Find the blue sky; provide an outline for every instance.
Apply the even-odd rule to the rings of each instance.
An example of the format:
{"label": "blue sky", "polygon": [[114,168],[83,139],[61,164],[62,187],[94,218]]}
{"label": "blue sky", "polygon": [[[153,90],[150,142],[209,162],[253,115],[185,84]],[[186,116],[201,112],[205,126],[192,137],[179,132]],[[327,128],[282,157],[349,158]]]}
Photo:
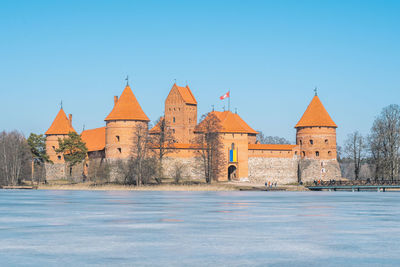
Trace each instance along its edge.
{"label": "blue sky", "polygon": [[113,107],[113,96],[121,93],[125,84],[124,77],[129,75],[133,90],[146,114],[154,121],[162,114],[165,99],[175,79],[179,85],[185,85],[187,81],[198,101],[199,116],[210,110],[212,104],[220,111],[225,103],[219,99],[227,90],[231,90],[231,106],[255,129],[263,131],[267,135],[276,135],[294,141],[295,133],[294,126],[313,97],[313,88],[317,85],[320,98],[338,126],[338,143],[342,143],[348,133],[357,130],[367,134],[374,118],[385,105],[400,103],[400,1],[232,1],[0,1],[0,129],[9,130],[18,129],[27,135],[31,132],[42,133],[46,131],[59,110],[59,102],[63,100],[65,112],[74,114],[73,125],[78,132],[85,125],[86,129],[104,126],[104,119]]}

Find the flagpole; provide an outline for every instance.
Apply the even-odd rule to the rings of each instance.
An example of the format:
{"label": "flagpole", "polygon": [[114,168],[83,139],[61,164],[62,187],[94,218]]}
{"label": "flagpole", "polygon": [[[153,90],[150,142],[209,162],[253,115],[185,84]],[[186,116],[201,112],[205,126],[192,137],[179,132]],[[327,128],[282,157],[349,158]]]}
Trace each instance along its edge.
{"label": "flagpole", "polygon": [[230,111],[230,91],[227,92],[229,93],[228,100],[228,111]]}

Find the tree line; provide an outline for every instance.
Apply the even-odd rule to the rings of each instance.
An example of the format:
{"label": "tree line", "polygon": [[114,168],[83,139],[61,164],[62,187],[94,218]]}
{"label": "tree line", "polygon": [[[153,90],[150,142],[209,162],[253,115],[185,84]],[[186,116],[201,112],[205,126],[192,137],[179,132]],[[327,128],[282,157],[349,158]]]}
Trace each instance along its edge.
{"label": "tree line", "polygon": [[[376,117],[368,134],[364,136],[357,131],[349,134],[344,144],[343,157],[339,158],[340,163],[350,162],[352,167],[355,179],[368,178],[376,181],[383,180],[389,180],[393,181],[399,179],[400,169],[400,106],[396,104],[392,104],[382,109],[379,115]],[[365,174],[361,175],[363,167],[369,171]]]}

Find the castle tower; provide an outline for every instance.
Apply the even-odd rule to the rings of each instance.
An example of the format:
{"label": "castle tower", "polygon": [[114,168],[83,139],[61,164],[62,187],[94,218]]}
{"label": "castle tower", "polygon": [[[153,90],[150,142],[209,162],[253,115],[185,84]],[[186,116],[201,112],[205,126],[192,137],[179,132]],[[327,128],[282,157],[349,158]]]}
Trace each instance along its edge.
{"label": "castle tower", "polygon": [[148,123],[149,119],[143,111],[129,85],[127,85],[119,98],[115,95],[114,100],[114,106],[109,115],[105,118],[106,124],[105,136],[106,140],[105,151],[106,158],[117,159],[125,159],[130,157],[134,152],[134,140],[137,130],[140,129],[147,131],[148,129]]}
{"label": "castle tower", "polygon": [[178,143],[189,143],[193,140],[194,134],[194,129],[197,124],[197,102],[189,87],[190,86],[182,87],[178,86],[174,84],[171,89],[165,101],[165,117],[166,125],[171,129],[174,136],[174,140]]}
{"label": "castle tower", "polygon": [[316,93],[314,97],[296,126],[296,143],[300,154],[299,171],[299,181],[311,181],[319,179],[326,180],[341,178],[340,167],[337,161],[336,134],[336,130],[337,126],[332,119],[321,102]]}
{"label": "castle tower", "polygon": [[336,147],[336,130],[337,126],[331,118],[317,95],[315,95],[302,117],[295,127],[297,131],[296,134],[296,142],[299,147],[301,158],[312,159],[329,160],[336,159],[337,154]]}
{"label": "castle tower", "polygon": [[64,163],[64,159],[63,155],[56,152],[59,146],[58,143],[58,138],[62,139],[66,137],[70,132],[76,132],[72,126],[72,116],[70,113],[68,119],[63,109],[61,108],[53,122],[50,127],[45,133],[46,137],[46,152],[48,155],[50,160],[54,163]]}

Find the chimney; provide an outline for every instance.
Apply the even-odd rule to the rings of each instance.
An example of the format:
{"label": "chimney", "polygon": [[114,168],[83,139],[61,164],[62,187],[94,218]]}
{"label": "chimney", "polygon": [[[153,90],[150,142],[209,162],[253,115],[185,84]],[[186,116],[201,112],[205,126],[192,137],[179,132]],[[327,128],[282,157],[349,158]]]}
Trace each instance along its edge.
{"label": "chimney", "polygon": [[116,105],[118,101],[118,96],[114,96],[114,105]]}
{"label": "chimney", "polygon": [[72,114],[69,114],[69,121],[71,128],[72,126]]}

